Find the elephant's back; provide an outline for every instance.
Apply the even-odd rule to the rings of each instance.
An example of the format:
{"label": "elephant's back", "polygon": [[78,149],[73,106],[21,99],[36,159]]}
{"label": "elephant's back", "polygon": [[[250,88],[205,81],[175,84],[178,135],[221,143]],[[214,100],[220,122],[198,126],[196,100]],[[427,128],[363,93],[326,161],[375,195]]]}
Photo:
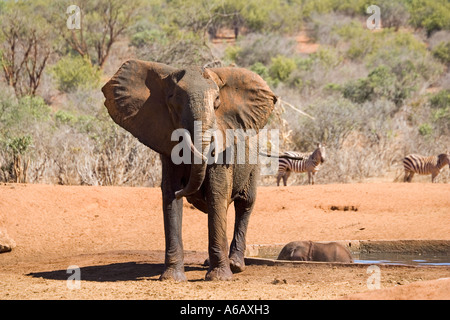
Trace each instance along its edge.
{"label": "elephant's back", "polygon": [[322,243],[318,242],[314,244],[313,255],[315,261],[334,262],[341,262],[350,263],[354,261],[349,250],[344,246],[336,242]]}
{"label": "elephant's back", "polygon": [[311,246],[311,242],[309,241],[294,241],[285,245],[280,252],[280,253],[277,259],[280,260],[286,260],[307,261],[308,259],[308,253]]}

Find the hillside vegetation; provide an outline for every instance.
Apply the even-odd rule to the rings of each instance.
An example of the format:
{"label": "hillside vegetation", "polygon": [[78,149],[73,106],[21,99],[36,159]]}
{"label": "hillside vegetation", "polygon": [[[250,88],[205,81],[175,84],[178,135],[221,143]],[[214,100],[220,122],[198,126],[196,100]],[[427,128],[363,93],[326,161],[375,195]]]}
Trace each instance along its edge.
{"label": "hillside vegetation", "polygon": [[[315,120],[301,115],[285,103],[278,105],[267,127],[280,129],[280,150],[312,151],[318,141],[327,146],[327,161],[317,176],[316,183],[352,182],[386,178],[392,181],[402,174],[401,158],[410,153],[433,155],[450,150],[450,3],[445,0],[376,0],[288,0],[280,1],[258,0],[143,0],[128,2],[113,0],[78,0],[81,29],[68,29],[76,25],[77,9],[68,10],[74,1],[0,1],[0,181],[11,182],[105,185],[158,186],[161,178],[159,156],[111,121],[103,104],[104,99],[100,88],[127,58],[135,58],[165,63],[177,67],[188,65],[233,65],[250,69],[262,76],[281,99],[312,116]],[[373,3],[380,8],[381,29],[370,30],[365,22],[372,14],[365,11]],[[438,178],[442,183],[449,180],[448,167]],[[305,183],[304,175],[297,175],[290,183]],[[274,184],[274,177],[262,177],[261,184]]]}

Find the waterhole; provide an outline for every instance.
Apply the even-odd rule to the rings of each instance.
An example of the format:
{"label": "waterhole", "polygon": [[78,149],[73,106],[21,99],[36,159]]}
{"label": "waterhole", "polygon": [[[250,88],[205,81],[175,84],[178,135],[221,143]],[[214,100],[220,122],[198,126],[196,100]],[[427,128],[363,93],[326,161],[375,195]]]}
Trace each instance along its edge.
{"label": "waterhole", "polygon": [[[378,252],[376,253],[353,253],[352,256],[354,260],[354,263],[369,264],[409,265],[420,266],[450,266],[450,255],[419,254],[403,254],[384,252]],[[254,258],[261,258],[277,260],[278,254],[268,254],[266,255],[262,254]]]}
{"label": "waterhole", "polygon": [[[351,253],[355,263],[362,264],[376,264],[399,265],[426,266],[450,266],[450,241],[446,240],[419,240],[377,241],[350,240],[346,241],[337,241],[348,248]],[[284,245],[256,245],[251,248],[247,255],[249,257],[276,260]]]}
{"label": "waterhole", "polygon": [[375,253],[361,253],[352,255],[355,263],[372,264],[383,264],[404,265],[427,266],[450,266],[450,255],[439,255],[427,253],[419,254],[406,254],[383,252],[377,252]]}

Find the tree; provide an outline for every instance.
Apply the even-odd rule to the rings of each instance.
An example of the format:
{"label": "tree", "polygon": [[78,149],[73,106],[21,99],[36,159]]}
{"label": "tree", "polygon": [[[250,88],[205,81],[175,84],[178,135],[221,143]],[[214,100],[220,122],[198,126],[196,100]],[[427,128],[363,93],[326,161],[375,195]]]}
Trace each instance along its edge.
{"label": "tree", "polygon": [[394,28],[397,32],[400,27],[407,25],[408,20],[410,16],[405,5],[401,2],[393,1],[382,0],[381,2],[377,2],[380,7],[382,14],[382,26],[386,28]]}
{"label": "tree", "polygon": [[14,89],[16,96],[35,95],[40,83],[45,68],[53,51],[52,44],[52,29],[45,20],[39,17],[39,12],[36,14],[34,9],[39,10],[39,7],[32,7],[30,3],[20,2],[7,2],[2,8],[0,15],[2,26],[0,33],[0,63],[6,82]]}
{"label": "tree", "polygon": [[27,151],[29,147],[33,141],[31,136],[25,135],[26,136],[16,137],[8,143],[8,148],[12,150],[13,156],[13,170],[15,178],[15,183],[27,183],[27,173],[30,162],[29,158],[26,160],[22,161],[22,157]]}
{"label": "tree", "polygon": [[102,69],[110,53],[112,47],[135,21],[143,6],[142,1],[135,1],[127,2],[119,0],[82,0],[77,3],[81,11],[81,29],[68,29],[65,22],[70,18],[65,11],[73,3],[70,1],[62,1],[54,4],[54,15],[52,19],[58,18],[60,34],[70,48],[81,56],[90,60],[92,64],[98,65]]}

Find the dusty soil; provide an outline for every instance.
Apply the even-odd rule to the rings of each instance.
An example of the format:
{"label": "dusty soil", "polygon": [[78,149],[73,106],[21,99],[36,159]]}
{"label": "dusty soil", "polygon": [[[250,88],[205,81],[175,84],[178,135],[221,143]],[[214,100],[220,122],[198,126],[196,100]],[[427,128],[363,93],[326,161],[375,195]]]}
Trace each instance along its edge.
{"label": "dusty soil", "polygon": [[[164,240],[160,190],[156,188],[101,187],[5,184],[0,186],[0,229],[5,229],[17,245],[11,252],[0,254],[0,299],[337,299],[450,299],[450,279],[436,280],[450,277],[450,267],[427,267],[381,266],[381,290],[368,291],[367,282],[369,275],[365,266],[314,265],[306,264],[294,268],[285,266],[248,266],[245,272],[234,275],[234,280],[227,282],[207,282],[203,280],[207,269],[202,264],[207,255],[207,217],[186,203],[184,207],[183,228],[187,283],[157,282],[164,259]],[[359,184],[276,187],[259,187],[256,206],[249,226],[247,244],[286,243],[295,240],[341,240],[450,239],[450,185],[425,183],[373,183]],[[74,264],[80,268],[81,289],[69,289],[67,269]],[[228,217],[228,233],[230,242],[234,220],[234,209],[230,207]]]}

